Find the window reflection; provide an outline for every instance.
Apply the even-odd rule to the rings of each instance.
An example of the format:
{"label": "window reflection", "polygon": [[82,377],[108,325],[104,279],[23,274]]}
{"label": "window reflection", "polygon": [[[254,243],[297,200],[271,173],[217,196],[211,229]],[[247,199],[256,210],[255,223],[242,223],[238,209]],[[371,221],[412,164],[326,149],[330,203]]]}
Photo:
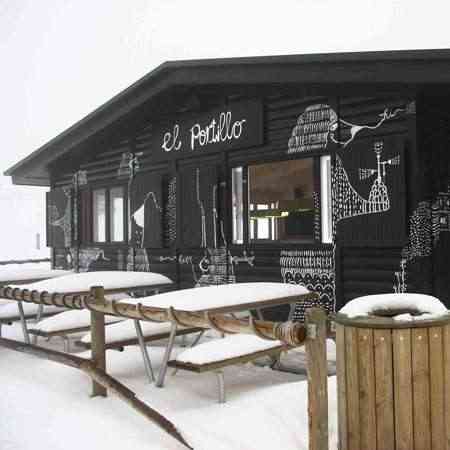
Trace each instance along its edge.
{"label": "window reflection", "polygon": [[313,158],[276,162],[248,166],[249,200],[249,235],[252,240],[290,241],[297,241],[312,240],[314,235],[314,197]]}

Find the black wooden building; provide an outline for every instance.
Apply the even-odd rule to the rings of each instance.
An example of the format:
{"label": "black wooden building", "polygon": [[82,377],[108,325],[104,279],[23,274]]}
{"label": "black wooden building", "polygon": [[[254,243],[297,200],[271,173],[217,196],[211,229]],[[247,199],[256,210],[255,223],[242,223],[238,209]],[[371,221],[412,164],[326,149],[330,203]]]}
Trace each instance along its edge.
{"label": "black wooden building", "polygon": [[322,302],[330,311],[358,295],[392,292],[418,292],[434,294],[450,307],[450,50],[432,50],[243,58],[170,62],[163,64],[7,171],[16,184],[51,186],[47,201],[47,234],[54,267],[79,270],[150,270],[168,275],[182,288],[222,283],[253,281],[279,281],[303,284],[320,293]]}

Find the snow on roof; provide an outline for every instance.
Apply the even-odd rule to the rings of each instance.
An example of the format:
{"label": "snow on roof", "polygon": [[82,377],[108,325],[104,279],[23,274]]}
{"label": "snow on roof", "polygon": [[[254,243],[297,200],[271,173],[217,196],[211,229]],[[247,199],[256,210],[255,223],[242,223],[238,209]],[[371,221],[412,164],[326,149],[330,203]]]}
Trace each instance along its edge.
{"label": "snow on roof", "polygon": [[25,285],[16,286],[25,289],[52,292],[65,293],[89,291],[92,286],[103,286],[105,290],[126,288],[154,286],[164,284],[172,284],[172,280],[165,276],[157,273],[149,272],[108,271],[95,271],[91,272],[78,273],[62,276],[55,279],[51,279]]}
{"label": "snow on roof", "polygon": [[168,292],[154,296],[140,298],[140,302],[146,306],[152,306],[160,308],[167,308],[171,307],[185,311],[191,311],[210,310],[235,305],[268,301],[293,296],[299,296],[311,293],[308,289],[300,285],[281,283],[275,283],[256,282],[252,283],[238,283],[204,287],[193,288]]}
{"label": "snow on roof", "polygon": [[[345,314],[349,317],[358,317],[371,315],[377,311],[404,310],[416,311],[423,314],[422,318],[427,319],[437,316],[448,314],[447,308],[436,298],[429,295],[414,293],[390,293],[388,294],[378,294],[359,297],[346,304],[338,313]],[[406,318],[405,314],[402,314],[402,321]]]}
{"label": "snow on roof", "polygon": [[11,264],[0,266],[0,283],[5,282],[24,280],[47,279],[70,274],[73,272],[62,270],[51,270],[49,262],[44,262],[42,263],[33,263]]}

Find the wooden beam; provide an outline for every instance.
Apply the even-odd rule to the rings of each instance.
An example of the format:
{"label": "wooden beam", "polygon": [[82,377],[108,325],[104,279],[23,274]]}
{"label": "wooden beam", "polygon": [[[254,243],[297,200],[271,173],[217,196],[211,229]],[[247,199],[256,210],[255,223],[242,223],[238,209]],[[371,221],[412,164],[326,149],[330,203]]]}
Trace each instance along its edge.
{"label": "wooden beam", "polygon": [[[92,361],[98,369],[105,371],[106,369],[105,332],[105,322],[103,313],[91,310],[91,345]],[[97,287],[91,287],[91,297],[94,303],[101,305],[104,301],[104,291],[103,287]],[[93,377],[92,390],[92,397],[99,396],[107,397],[107,392],[103,384],[98,383]]]}
{"label": "wooden beam", "polygon": [[[237,319],[218,312],[213,314],[202,311],[196,312],[179,311],[172,308],[164,309],[126,303],[105,300],[97,302],[92,295],[74,295],[52,294],[17,288],[4,287],[0,289],[0,297],[21,301],[39,303],[77,309],[88,309],[95,312],[134,319],[157,322],[175,322],[178,326],[185,327],[215,328],[224,333],[235,333],[252,334],[272,340],[279,340],[290,346],[297,346],[302,345],[306,337],[305,327],[299,322],[274,322],[259,320]],[[295,297],[296,301],[316,300],[318,296],[315,292]]]}
{"label": "wooden beam", "polygon": [[327,317],[325,311],[319,308],[311,308],[306,310],[306,317],[307,335],[306,344],[308,387],[308,405],[309,427],[309,450],[329,450],[328,435],[328,375],[326,345],[327,333]]}

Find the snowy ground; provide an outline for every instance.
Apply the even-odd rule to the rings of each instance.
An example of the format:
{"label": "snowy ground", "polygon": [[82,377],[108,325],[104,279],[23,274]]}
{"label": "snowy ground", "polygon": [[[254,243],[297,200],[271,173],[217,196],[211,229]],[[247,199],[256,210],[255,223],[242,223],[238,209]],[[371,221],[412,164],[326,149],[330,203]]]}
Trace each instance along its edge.
{"label": "snowy ground", "polygon": [[[246,450],[279,448],[285,450],[307,449],[307,386],[303,376],[250,365],[226,368],[227,404],[217,404],[216,377],[212,374],[197,375],[181,371],[175,376],[168,373],[165,388],[161,389],[147,383],[138,347],[127,348],[123,353],[111,351],[107,353],[109,373],[131,388],[144,401],[162,413],[175,424],[196,450]],[[0,383],[3,387],[0,404],[0,450],[73,450],[98,448],[111,450],[128,449],[176,450],[185,448],[136,413],[127,405],[113,396],[106,398],[89,398],[90,380],[80,371],[9,350],[0,347]],[[336,432],[335,377],[330,377],[330,424],[331,448],[336,449]],[[159,370],[164,346],[156,344],[150,351],[154,369]],[[20,338],[20,326],[4,327],[3,336],[16,339]],[[285,362],[301,368],[304,360],[301,353],[294,352]],[[57,349],[62,349],[62,342],[55,337],[50,343],[42,343]]]}

